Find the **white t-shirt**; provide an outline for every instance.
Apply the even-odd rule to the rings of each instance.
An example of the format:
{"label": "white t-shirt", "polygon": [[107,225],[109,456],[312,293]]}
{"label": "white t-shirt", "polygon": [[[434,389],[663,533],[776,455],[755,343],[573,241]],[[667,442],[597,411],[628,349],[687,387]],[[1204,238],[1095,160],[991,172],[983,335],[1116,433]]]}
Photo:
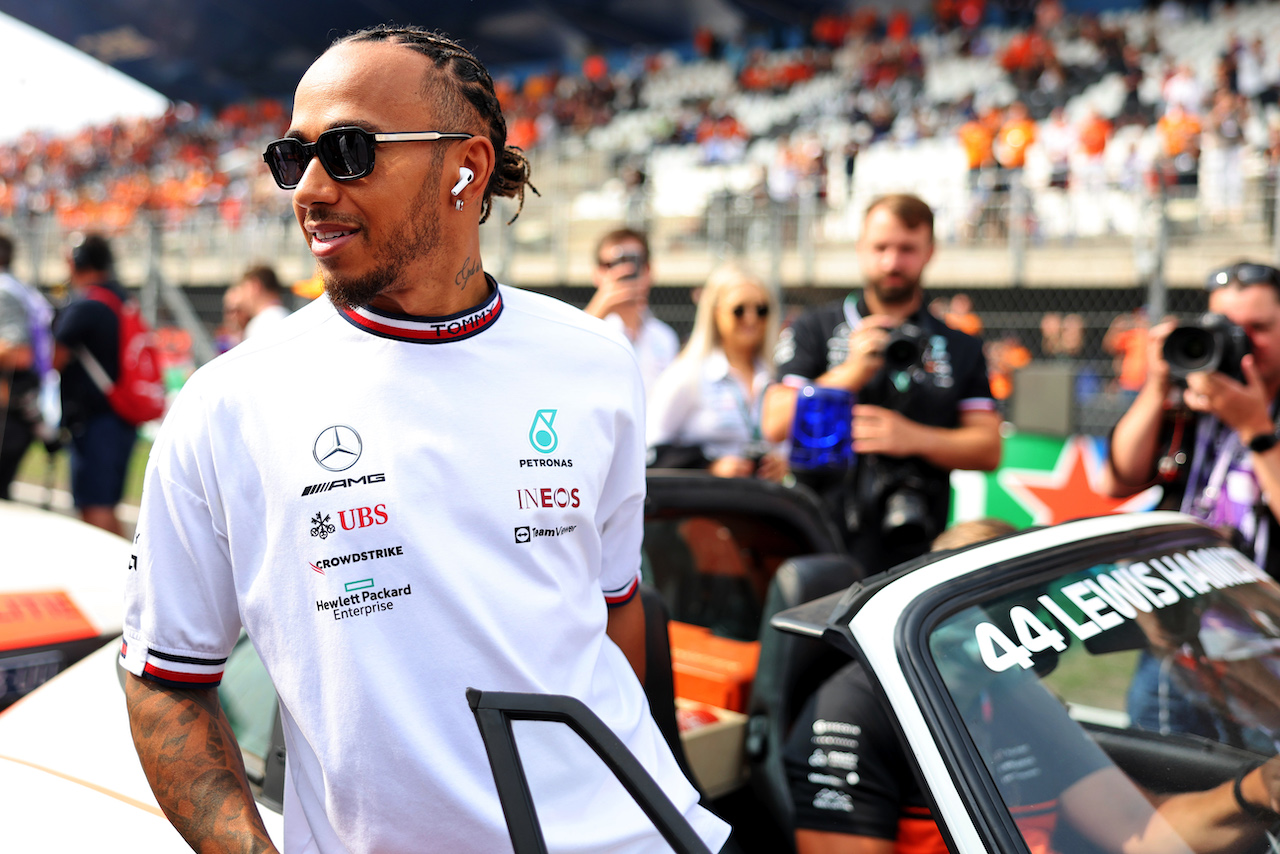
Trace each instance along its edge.
{"label": "white t-shirt", "polygon": [[624,322],[618,314],[607,315],[604,319],[613,329],[627,338],[633,349],[640,368],[646,392],[652,391],[660,375],[675,360],[680,348],[678,336],[671,327],[647,311],[636,340],[629,340]]}
{"label": "white t-shirt", "polygon": [[[285,852],[322,852],[510,851],[510,840],[465,688],[563,694],[581,699],[623,740],[715,851],[728,834],[724,824],[700,808],[649,713],[644,694],[624,655],[606,635],[607,601],[626,602],[638,584],[644,491],[641,383],[634,356],[604,325],[553,299],[501,286],[477,310],[437,321],[337,310],[321,299],[291,315],[271,337],[241,345],[198,371],[183,389],[165,421],[149,460],[126,601],[124,664],[129,671],[190,685],[216,681],[243,623],[280,695],[288,754]],[[652,826],[594,755],[561,725],[522,723],[515,730],[550,851],[668,851]]]}
{"label": "white t-shirt", "polygon": [[274,328],[289,315],[289,311],[282,305],[276,304],[265,308],[257,314],[246,324],[244,336],[246,340]]}
{"label": "white t-shirt", "polygon": [[651,447],[663,444],[698,445],[709,460],[730,456],[745,456],[761,443],[760,421],[763,392],[769,381],[768,365],[757,360],[753,382],[754,393],[749,391],[730,373],[728,361],[722,349],[716,348],[704,359],[697,362],[679,359],[662,375],[649,396],[647,418],[646,442]]}

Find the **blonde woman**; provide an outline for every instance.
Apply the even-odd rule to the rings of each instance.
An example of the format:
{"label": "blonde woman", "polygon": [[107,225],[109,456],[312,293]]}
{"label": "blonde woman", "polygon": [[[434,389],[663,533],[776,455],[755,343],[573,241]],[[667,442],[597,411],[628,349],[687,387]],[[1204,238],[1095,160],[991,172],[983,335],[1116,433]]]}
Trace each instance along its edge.
{"label": "blonde woman", "polygon": [[770,356],[777,336],[780,310],[775,294],[741,264],[730,262],[718,267],[703,286],[691,337],[673,364],[661,375],[648,401],[647,438],[653,465],[705,466],[711,474],[724,477],[758,477],[778,481],[787,473],[786,460],[773,444],[763,441],[760,429],[761,400],[771,377]]}

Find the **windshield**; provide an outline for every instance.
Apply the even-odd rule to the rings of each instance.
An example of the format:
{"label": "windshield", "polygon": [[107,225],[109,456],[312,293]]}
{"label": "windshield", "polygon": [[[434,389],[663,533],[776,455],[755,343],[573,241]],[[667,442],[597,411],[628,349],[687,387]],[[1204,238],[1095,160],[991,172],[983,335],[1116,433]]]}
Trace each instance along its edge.
{"label": "windshield", "polygon": [[[1232,548],[1216,547],[1137,556],[1113,564],[1067,566],[1055,576],[949,615],[929,633],[929,649],[951,698],[1000,798],[1033,854],[1111,851],[1198,852],[1225,850],[1242,840],[1215,835],[1218,820],[1242,823],[1230,785],[1236,775],[1276,754],[1280,723],[1280,588]],[[1266,824],[1254,821],[1246,830],[1262,842]]]}

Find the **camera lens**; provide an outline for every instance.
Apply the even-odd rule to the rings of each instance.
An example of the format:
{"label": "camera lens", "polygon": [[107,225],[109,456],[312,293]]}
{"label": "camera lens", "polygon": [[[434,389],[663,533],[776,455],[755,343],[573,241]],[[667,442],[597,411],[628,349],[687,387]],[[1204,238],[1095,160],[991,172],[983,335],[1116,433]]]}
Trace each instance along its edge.
{"label": "camera lens", "polygon": [[1169,335],[1162,350],[1174,376],[1184,376],[1190,373],[1216,369],[1220,356],[1214,332],[1197,326],[1175,328]]}
{"label": "camera lens", "polygon": [[885,352],[886,362],[896,367],[909,366],[917,359],[918,349],[913,341],[902,339],[892,340],[886,347]]}

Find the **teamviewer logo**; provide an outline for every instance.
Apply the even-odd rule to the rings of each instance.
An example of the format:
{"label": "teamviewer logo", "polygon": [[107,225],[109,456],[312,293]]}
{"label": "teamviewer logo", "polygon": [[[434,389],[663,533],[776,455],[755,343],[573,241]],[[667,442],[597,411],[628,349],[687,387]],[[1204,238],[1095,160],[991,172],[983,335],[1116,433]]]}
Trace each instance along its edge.
{"label": "teamviewer logo", "polygon": [[531,541],[531,531],[529,526],[521,526],[514,529],[515,542],[518,544],[527,543]]}

